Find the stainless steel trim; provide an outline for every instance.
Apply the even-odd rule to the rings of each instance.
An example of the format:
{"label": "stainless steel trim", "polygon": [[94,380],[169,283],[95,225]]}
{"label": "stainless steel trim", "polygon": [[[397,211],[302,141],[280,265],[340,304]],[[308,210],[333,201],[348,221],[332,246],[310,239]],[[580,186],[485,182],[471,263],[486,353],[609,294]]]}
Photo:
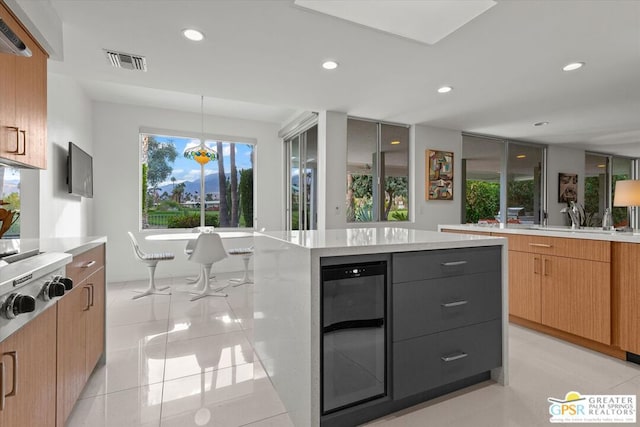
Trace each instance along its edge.
{"label": "stainless steel trim", "polygon": [[96,262],[97,261],[93,260],[91,261],[86,264],[81,267],[83,268],[89,268],[96,264]]}
{"label": "stainless steel trim", "polygon": [[32,53],[23,41],[15,34],[4,20],[0,17],[0,52],[8,53],[20,56],[31,57]]}
{"label": "stainless steel trim", "polygon": [[463,265],[468,263],[468,261],[464,260],[460,261],[456,261],[448,262],[441,263],[441,266],[447,267]]}
{"label": "stainless steel trim", "polygon": [[450,362],[464,358],[465,358],[469,355],[466,353],[460,353],[460,354],[449,356],[443,356],[442,355],[441,360],[445,362]]}
{"label": "stainless steel trim", "polygon": [[549,244],[535,243],[529,243],[529,246],[540,247],[547,248],[551,248],[554,246]]}
{"label": "stainless steel trim", "polygon": [[459,300],[461,301],[457,301],[448,303],[441,304],[442,307],[447,308],[459,306],[467,304],[469,302],[466,300]]}

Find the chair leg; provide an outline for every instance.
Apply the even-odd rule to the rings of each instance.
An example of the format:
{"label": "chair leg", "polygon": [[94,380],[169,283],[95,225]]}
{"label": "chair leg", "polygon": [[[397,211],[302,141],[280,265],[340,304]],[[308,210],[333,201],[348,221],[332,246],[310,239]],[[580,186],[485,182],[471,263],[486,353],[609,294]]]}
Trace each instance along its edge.
{"label": "chair leg", "polygon": [[170,288],[167,286],[157,288],[155,285],[155,280],[154,278],[155,274],[156,264],[148,265],[149,271],[149,277],[150,275],[149,285],[147,289],[139,294],[132,297],[133,300],[146,296],[155,294],[158,295],[171,295],[171,292],[167,293],[163,293],[159,292]]}
{"label": "chair leg", "polygon": [[249,266],[250,256],[243,256],[244,268],[244,273],[242,278],[238,279],[230,279],[231,282],[236,282],[233,286],[235,287],[246,284],[250,284],[254,282],[249,278]]}
{"label": "chair leg", "polygon": [[209,283],[209,278],[211,269],[211,265],[203,265],[200,274],[203,279],[201,288],[196,294],[190,301],[195,301],[202,298],[209,296],[223,297],[227,297],[226,293],[217,292],[211,289]]}
{"label": "chair leg", "polygon": [[[185,279],[186,283],[191,284],[195,284],[199,283],[201,276],[201,270],[198,275],[199,276],[193,277],[188,277]],[[216,280],[216,276],[212,274],[209,277],[210,280]]]}

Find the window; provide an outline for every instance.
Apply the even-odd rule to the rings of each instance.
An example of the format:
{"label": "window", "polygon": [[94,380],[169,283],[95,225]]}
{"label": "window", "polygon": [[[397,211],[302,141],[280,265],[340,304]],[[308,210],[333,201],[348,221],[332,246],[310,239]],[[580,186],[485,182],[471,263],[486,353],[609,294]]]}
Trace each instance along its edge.
{"label": "window", "polygon": [[254,145],[249,143],[206,139],[206,146],[216,151],[217,158],[206,163],[202,172],[199,163],[185,156],[185,151],[200,144],[200,140],[187,137],[142,133],[140,137],[141,145],[141,190],[142,194],[141,215],[141,228],[191,228],[200,225],[201,215],[201,180],[204,180],[205,224],[220,227],[253,227],[253,179]]}
{"label": "window", "polygon": [[2,201],[2,206],[0,206],[4,211],[0,211],[2,220],[0,223],[0,237],[9,238],[20,238],[20,170],[7,167],[0,167],[0,198]]}
{"label": "window", "polygon": [[463,135],[463,181],[465,197],[462,218],[462,223],[488,223],[499,222],[531,224],[541,224],[544,211],[544,170],[545,147],[541,145],[509,141],[493,138]]}
{"label": "window", "polygon": [[349,118],[347,124],[347,222],[400,221],[408,221],[409,197],[408,187],[409,159],[409,127]]}

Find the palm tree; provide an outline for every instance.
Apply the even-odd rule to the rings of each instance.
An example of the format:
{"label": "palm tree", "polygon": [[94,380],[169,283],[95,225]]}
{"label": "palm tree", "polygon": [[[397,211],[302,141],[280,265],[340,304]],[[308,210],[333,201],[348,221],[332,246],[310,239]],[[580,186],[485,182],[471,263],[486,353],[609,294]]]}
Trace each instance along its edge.
{"label": "palm tree", "polygon": [[174,190],[175,188],[175,186],[176,178],[173,176],[172,175],[170,179],[173,185]]}
{"label": "palm tree", "polygon": [[224,170],[223,150],[223,146],[221,141],[217,141],[217,150],[218,172],[220,197],[219,214],[219,223],[220,227],[229,227],[229,220],[227,198],[227,183],[226,176]]}

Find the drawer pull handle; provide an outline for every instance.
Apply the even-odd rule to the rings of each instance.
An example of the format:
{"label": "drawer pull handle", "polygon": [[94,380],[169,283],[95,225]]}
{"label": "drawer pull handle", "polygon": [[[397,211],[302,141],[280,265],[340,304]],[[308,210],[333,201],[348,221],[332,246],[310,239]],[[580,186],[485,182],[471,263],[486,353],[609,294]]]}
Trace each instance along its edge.
{"label": "drawer pull handle", "polygon": [[93,260],[91,261],[86,264],[81,267],[83,268],[89,268],[95,265],[97,261]]}
{"label": "drawer pull handle", "polygon": [[4,410],[5,404],[5,400],[6,396],[4,391],[5,385],[5,370],[4,363],[0,361],[0,411]]}
{"label": "drawer pull handle", "polygon": [[529,246],[539,247],[548,248],[552,248],[553,246],[549,244],[535,243],[529,243]]}
{"label": "drawer pull handle", "polygon": [[441,360],[445,362],[450,362],[465,358],[469,355],[466,353],[461,353],[459,354],[458,354],[450,356],[443,356],[442,355]]}
{"label": "drawer pull handle", "polygon": [[11,357],[13,364],[13,374],[12,391],[5,396],[9,397],[12,396],[16,396],[17,392],[17,388],[18,380],[17,382],[18,370],[18,363],[17,352],[15,351],[11,351],[4,354]]}
{"label": "drawer pull handle", "polygon": [[467,304],[469,302],[466,300],[459,300],[461,301],[457,301],[448,303],[441,304],[442,307],[447,308],[453,307],[460,306]]}
{"label": "drawer pull handle", "polygon": [[465,260],[461,261],[458,261],[446,262],[440,264],[445,267],[457,266],[467,264],[467,261]]}

